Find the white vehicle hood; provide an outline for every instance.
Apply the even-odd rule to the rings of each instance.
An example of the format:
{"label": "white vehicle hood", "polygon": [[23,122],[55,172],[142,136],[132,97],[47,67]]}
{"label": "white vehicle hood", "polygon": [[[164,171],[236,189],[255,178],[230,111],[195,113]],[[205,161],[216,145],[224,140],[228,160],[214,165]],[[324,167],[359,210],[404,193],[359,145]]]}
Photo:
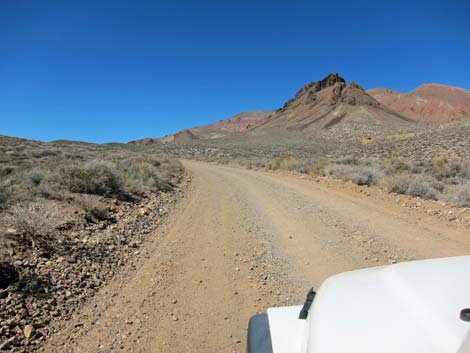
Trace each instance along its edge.
{"label": "white vehicle hood", "polygon": [[470,322],[460,320],[460,310],[470,307],[470,255],[443,259],[419,261],[344,273],[330,278],[321,286],[309,312],[307,334],[303,352],[312,353],[442,353],[459,353],[470,352],[469,339]]}

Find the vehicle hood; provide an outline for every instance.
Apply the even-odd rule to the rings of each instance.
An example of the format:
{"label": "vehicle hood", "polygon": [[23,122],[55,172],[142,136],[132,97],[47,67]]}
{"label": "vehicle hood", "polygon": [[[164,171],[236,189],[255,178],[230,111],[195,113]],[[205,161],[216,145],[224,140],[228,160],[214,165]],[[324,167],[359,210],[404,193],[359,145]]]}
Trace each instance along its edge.
{"label": "vehicle hood", "polygon": [[411,262],[344,273],[330,278],[321,286],[310,310],[308,321],[308,335],[304,344],[304,353],[341,353],[345,352],[376,353],[442,353],[446,352],[461,353],[470,351],[468,335],[470,323],[460,320],[460,310],[470,307],[470,256]]}

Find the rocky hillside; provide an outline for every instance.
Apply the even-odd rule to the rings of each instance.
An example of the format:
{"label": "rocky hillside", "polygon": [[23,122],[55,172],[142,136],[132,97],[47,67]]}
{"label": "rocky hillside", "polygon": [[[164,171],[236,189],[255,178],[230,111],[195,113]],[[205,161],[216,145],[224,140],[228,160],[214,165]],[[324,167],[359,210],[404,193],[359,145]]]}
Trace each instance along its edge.
{"label": "rocky hillside", "polygon": [[355,82],[346,83],[344,79],[336,73],[332,73],[323,79],[306,85],[280,109],[275,112],[272,116],[263,123],[251,130],[255,133],[270,131],[282,131],[286,130],[311,132],[324,130],[339,125],[346,125],[354,130],[385,127],[395,127],[410,124],[408,119],[386,107],[368,94]]}
{"label": "rocky hillside", "polygon": [[186,143],[191,141],[197,139],[197,135],[196,137],[191,130],[187,129],[186,129],[173,134],[169,135],[159,140],[160,142],[165,143]]}
{"label": "rocky hillside", "polygon": [[266,111],[263,110],[259,111],[255,111],[243,112],[224,120],[222,120],[216,123],[190,129],[192,133],[202,138],[217,138],[229,135],[243,133],[268,119],[275,112],[270,110]]}
{"label": "rocky hillside", "polygon": [[421,121],[445,121],[470,116],[470,90],[438,84],[424,84],[409,93],[402,93],[384,88],[376,88],[367,91],[369,94],[384,105],[397,112],[410,118]]}

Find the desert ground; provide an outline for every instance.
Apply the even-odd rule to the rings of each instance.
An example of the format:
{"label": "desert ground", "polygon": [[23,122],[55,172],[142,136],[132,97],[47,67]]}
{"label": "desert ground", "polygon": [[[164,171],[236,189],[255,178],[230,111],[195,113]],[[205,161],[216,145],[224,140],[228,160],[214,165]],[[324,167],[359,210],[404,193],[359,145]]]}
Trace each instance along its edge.
{"label": "desert ground", "polygon": [[362,192],[351,185],[327,182],[322,183],[292,175],[262,172],[185,160],[184,165],[191,180],[183,199],[158,231],[148,239],[141,255],[131,269],[106,286],[43,347],[43,352],[244,352],[247,322],[251,315],[264,311],[267,307],[302,303],[308,287],[318,288],[328,276],[344,271],[408,260],[469,254],[470,248],[467,225],[437,217],[433,214],[397,203],[396,198],[378,193]]}

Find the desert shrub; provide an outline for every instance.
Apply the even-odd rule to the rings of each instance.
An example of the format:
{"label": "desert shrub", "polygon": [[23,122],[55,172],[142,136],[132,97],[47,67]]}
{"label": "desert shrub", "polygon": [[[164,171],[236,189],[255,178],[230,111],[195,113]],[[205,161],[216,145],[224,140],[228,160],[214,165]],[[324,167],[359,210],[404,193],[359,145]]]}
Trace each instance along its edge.
{"label": "desert shrub", "polygon": [[437,200],[439,196],[439,191],[435,187],[432,182],[424,178],[417,176],[411,179],[411,181],[408,187],[407,193],[412,196],[416,197],[420,197],[426,199]]}
{"label": "desert shrub", "polygon": [[323,176],[326,174],[325,171],[327,164],[322,162],[317,162],[313,163],[309,169],[308,175],[309,174],[316,176]]}
{"label": "desert shrub", "polygon": [[36,196],[47,199],[52,200],[65,200],[64,187],[61,183],[57,175],[52,175],[46,178],[35,188],[34,192]]}
{"label": "desert shrub", "polygon": [[156,166],[150,163],[141,161],[139,162],[131,163],[124,171],[126,187],[133,191],[144,191],[148,190],[152,191],[156,191],[165,189],[168,184],[168,180],[163,180],[163,177]]}
{"label": "desert shrub", "polygon": [[466,182],[466,183],[454,186],[449,189],[444,197],[445,200],[454,204],[461,207],[470,207],[470,182]]}
{"label": "desert shrub", "polygon": [[109,211],[108,208],[100,207],[90,207],[92,208],[87,208],[85,211],[85,218],[88,222],[92,223],[96,223],[98,221],[104,221],[110,219]]}
{"label": "desert shrub", "polygon": [[379,169],[370,166],[352,165],[331,164],[325,168],[325,174],[342,180],[351,181],[358,185],[365,185],[370,186],[376,184],[379,179],[383,177],[384,173]]}
{"label": "desert shrub", "polygon": [[1,165],[0,168],[0,178],[2,178],[10,176],[17,170],[17,167],[9,165]]}
{"label": "desert shrub", "polygon": [[115,168],[114,164],[106,161],[93,161],[82,164],[69,165],[61,168],[60,172],[62,184],[67,187],[69,191],[77,193],[95,194],[96,195],[106,196],[119,195],[123,193],[123,182],[121,173]]}
{"label": "desert shrub", "polygon": [[12,213],[15,219],[15,225],[16,229],[25,235],[31,242],[34,249],[35,249],[45,242],[48,237],[55,229],[54,222],[56,222],[59,216],[56,209],[55,209],[47,203],[35,201],[35,202],[20,203],[12,207]]}
{"label": "desert shrub", "polygon": [[411,166],[406,162],[403,160],[394,158],[385,162],[384,169],[386,174],[389,175],[393,175],[399,173],[403,173],[407,172],[411,170]]}
{"label": "desert shrub", "polygon": [[359,161],[357,157],[349,155],[350,156],[345,156],[338,158],[334,161],[334,163],[342,165],[358,165],[359,163]]}
{"label": "desert shrub", "polygon": [[424,199],[429,199],[436,200],[438,199],[443,188],[443,184],[432,178],[432,177],[420,174],[416,175],[410,174],[398,174],[396,175],[388,176],[382,179],[380,183],[390,192],[401,194],[407,194],[416,197],[420,197]]}
{"label": "desert shrub", "polygon": [[173,186],[171,182],[172,177],[182,166],[169,161],[167,160],[161,161],[150,158],[137,157],[135,158],[129,158],[119,162],[118,167],[123,174],[125,187],[130,191],[134,192],[153,191],[165,191],[170,190]]}
{"label": "desert shrub", "polygon": [[397,174],[399,175],[394,175],[383,178],[380,183],[383,186],[390,192],[396,193],[399,194],[407,194],[409,183],[412,176],[408,174]]}
{"label": "desert shrub", "polygon": [[166,159],[162,161],[161,160],[161,165],[159,167],[160,174],[163,179],[167,178],[169,180],[174,177],[177,176],[181,175],[184,169],[183,166],[179,160],[175,159]]}
{"label": "desert shrub", "polygon": [[271,168],[269,169],[275,170],[279,170],[296,171],[302,173],[307,173],[310,167],[309,163],[291,156],[285,157],[278,157],[273,159],[270,163]]}
{"label": "desert shrub", "polygon": [[0,181],[0,210],[3,209],[7,208],[8,206],[10,195],[10,190],[8,187],[7,183],[3,181]]}
{"label": "desert shrub", "polygon": [[44,170],[37,169],[34,169],[27,171],[26,174],[27,179],[35,185],[37,186],[41,184],[42,180],[43,181],[47,174]]}
{"label": "desert shrub", "polygon": [[470,165],[468,162],[455,159],[448,159],[444,157],[440,157],[442,158],[435,159],[432,164],[431,173],[432,174],[439,179],[460,178],[470,179]]}

